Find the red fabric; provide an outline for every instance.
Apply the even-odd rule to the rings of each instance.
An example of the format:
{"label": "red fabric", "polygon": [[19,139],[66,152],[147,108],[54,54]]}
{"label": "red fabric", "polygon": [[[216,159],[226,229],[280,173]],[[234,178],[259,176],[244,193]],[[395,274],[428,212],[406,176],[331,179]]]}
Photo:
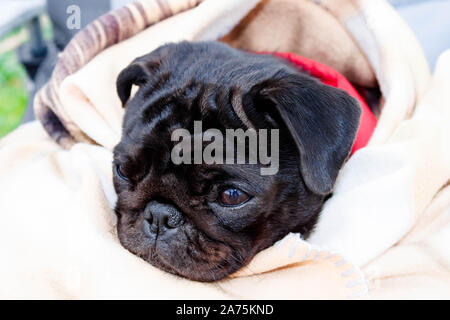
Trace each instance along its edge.
{"label": "red fabric", "polygon": [[273,54],[289,61],[293,64],[300,67],[304,70],[310,73],[310,75],[320,79],[325,84],[344,90],[351,96],[357,99],[360,103],[362,110],[360,125],[358,129],[356,138],[351,153],[352,154],[359,149],[365,147],[373,133],[378,121],[370,109],[367,104],[348,80],[341,74],[332,68],[313,60],[290,53],[286,52],[278,52]]}

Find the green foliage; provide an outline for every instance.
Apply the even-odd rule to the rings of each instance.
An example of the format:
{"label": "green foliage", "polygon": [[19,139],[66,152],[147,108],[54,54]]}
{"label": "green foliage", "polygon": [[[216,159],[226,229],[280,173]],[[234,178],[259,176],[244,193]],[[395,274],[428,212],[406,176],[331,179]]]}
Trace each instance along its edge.
{"label": "green foliage", "polygon": [[15,128],[20,124],[27,103],[28,95],[26,88],[26,73],[22,66],[18,62],[14,52],[8,52],[6,53],[0,54],[0,137],[4,136]]}

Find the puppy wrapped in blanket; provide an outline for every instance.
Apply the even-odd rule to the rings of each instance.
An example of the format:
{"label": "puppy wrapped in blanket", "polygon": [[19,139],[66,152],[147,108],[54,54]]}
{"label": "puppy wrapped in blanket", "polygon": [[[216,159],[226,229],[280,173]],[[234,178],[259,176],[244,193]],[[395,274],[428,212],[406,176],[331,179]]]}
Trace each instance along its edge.
{"label": "puppy wrapped in blanket", "polygon": [[[149,54],[137,59],[121,72],[117,80],[118,94],[126,110],[121,140],[114,150],[114,183],[118,196],[116,207],[119,239],[124,247],[153,265],[168,272],[199,281],[214,281],[222,279],[246,265],[256,253],[270,246],[290,232],[300,232],[305,239],[314,227],[325,198],[330,194],[339,171],[350,153],[359,124],[361,111],[359,103],[343,91],[326,85],[283,60],[271,55],[249,53],[237,50],[218,42],[166,44]],[[270,139],[266,150],[275,150],[271,144],[278,143],[278,164],[272,174],[261,174],[268,164],[261,161],[237,161],[240,156],[238,148],[222,162],[191,161],[191,154],[181,154],[187,160],[181,163],[173,161],[174,151],[179,143],[179,139],[173,139],[173,132],[180,129],[190,133],[195,145],[196,125],[201,122],[201,134],[209,130],[225,134],[229,130],[275,130],[279,136],[277,140]],[[251,145],[245,149],[245,160],[255,151]],[[133,84],[140,88],[130,100]],[[204,141],[200,141],[200,149],[205,149]]]}

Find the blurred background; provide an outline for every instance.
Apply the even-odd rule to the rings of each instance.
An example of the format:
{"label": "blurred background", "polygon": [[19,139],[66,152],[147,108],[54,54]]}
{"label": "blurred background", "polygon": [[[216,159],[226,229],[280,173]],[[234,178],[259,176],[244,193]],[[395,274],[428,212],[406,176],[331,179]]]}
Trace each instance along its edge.
{"label": "blurred background", "polygon": [[[97,17],[109,10],[122,6],[132,0],[0,0],[0,138],[14,129],[22,123],[33,120],[32,100],[35,93],[47,80],[50,76],[57,58],[58,53],[65,47],[75,33]],[[431,68],[433,68],[440,53],[450,48],[450,0],[389,0],[413,30],[424,48]],[[81,10],[68,10],[73,5],[77,6]],[[70,17],[71,27],[67,25]]]}

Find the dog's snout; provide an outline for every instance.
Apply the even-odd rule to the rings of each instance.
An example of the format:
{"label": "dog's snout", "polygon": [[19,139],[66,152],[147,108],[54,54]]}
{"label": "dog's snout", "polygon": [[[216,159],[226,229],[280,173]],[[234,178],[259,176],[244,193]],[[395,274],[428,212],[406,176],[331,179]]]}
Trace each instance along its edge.
{"label": "dog's snout", "polygon": [[145,213],[145,218],[149,224],[151,233],[161,233],[169,229],[173,229],[177,228],[183,224],[184,220],[181,212],[171,205],[162,203],[156,201],[152,201],[146,206]]}

